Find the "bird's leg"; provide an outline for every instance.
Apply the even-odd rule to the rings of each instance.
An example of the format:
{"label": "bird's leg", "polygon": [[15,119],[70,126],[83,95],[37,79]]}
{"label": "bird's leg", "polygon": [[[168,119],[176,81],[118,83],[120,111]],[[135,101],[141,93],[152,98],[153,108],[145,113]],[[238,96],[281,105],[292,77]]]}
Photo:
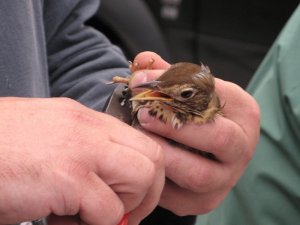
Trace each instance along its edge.
{"label": "bird's leg", "polygon": [[129,67],[132,73],[136,71],[140,70],[140,64],[137,62],[133,62],[129,61]]}
{"label": "bird's leg", "polygon": [[119,76],[115,76],[112,78],[112,82],[110,83],[123,83],[127,85],[128,85],[130,81],[130,77],[123,77]]}
{"label": "bird's leg", "polygon": [[[147,62],[146,67],[141,67],[140,63],[136,62],[133,62],[129,61],[129,67],[132,73],[134,73],[136,71],[143,69],[152,69],[152,65],[154,64],[155,60],[152,58]],[[127,85],[129,85],[130,79],[131,76],[125,77],[118,76],[114,76],[112,79],[111,83],[123,83]]]}
{"label": "bird's leg", "polygon": [[145,66],[140,64],[139,62],[130,62],[129,60],[129,67],[132,73],[139,70],[145,69],[149,70],[153,68],[152,67],[155,61],[154,58],[150,58],[148,62],[147,62]]}
{"label": "bird's leg", "polygon": [[[130,80],[130,76],[126,77],[119,76],[115,76],[111,79],[113,80],[109,83],[115,84],[113,83],[122,83],[128,85],[129,85]],[[139,64],[136,62],[134,63],[130,61],[128,61],[129,65],[129,70],[130,68],[131,72],[137,68],[139,68]]]}

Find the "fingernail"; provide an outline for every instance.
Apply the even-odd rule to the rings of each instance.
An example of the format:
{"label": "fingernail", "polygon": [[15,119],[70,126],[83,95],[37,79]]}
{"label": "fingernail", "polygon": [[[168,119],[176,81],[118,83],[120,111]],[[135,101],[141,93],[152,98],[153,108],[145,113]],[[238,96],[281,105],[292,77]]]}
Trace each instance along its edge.
{"label": "fingernail", "polygon": [[128,213],[124,215],[122,219],[118,225],[127,225],[128,224],[129,214],[130,213]]}
{"label": "fingernail", "polygon": [[131,87],[134,87],[140,84],[144,83],[148,81],[147,74],[145,72],[141,71],[136,71],[138,72],[134,72],[132,75],[132,78],[130,84]]}
{"label": "fingernail", "polygon": [[150,116],[149,113],[149,109],[145,108],[141,108],[138,112],[137,117],[139,121],[139,122],[142,126],[150,123],[154,120],[154,117]]}

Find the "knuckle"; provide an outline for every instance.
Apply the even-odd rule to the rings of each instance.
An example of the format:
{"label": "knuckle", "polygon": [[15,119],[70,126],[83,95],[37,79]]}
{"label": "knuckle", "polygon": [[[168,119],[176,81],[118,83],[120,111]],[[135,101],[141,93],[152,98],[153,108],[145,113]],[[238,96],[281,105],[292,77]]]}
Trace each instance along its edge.
{"label": "knuckle", "polygon": [[144,165],[144,169],[140,171],[143,175],[140,182],[139,182],[140,184],[142,189],[148,189],[152,184],[155,178],[156,174],[156,167],[153,162],[152,163],[149,159],[148,163],[145,163]]}
{"label": "knuckle", "polygon": [[210,212],[216,208],[218,206],[219,202],[213,201],[207,201],[205,205],[204,203],[202,207],[197,213],[198,214],[205,214]]}
{"label": "knuckle", "polygon": [[186,185],[187,189],[191,190],[195,192],[200,192],[203,190],[204,190],[208,189],[214,185],[214,179],[212,174],[207,169],[200,166],[196,167],[194,167],[190,169],[191,170],[187,173],[186,180]]}
{"label": "knuckle", "polygon": [[[150,187],[153,183],[157,172],[156,166],[154,164],[148,157],[142,156],[141,156],[132,161],[132,166],[130,177],[126,177],[127,181],[126,181],[130,187],[134,187],[134,192],[132,193],[136,196],[140,196],[145,194],[145,193]],[[133,168],[134,170],[133,172],[132,170]]]}
{"label": "knuckle", "polygon": [[141,142],[143,142],[146,148],[146,150],[144,153],[149,160],[157,167],[160,167],[164,165],[164,155],[163,150],[161,146],[158,142],[151,138],[151,136],[149,137],[141,133],[140,134],[137,139],[140,139]]}
{"label": "knuckle", "polygon": [[136,181],[136,189],[138,193],[137,194],[143,193],[149,189],[154,183],[156,179],[160,173],[159,172],[160,169],[164,167],[160,166],[158,168],[158,166],[150,160],[146,160],[143,162],[145,162],[143,166],[139,172],[140,175],[138,181]]}
{"label": "knuckle", "polygon": [[245,116],[250,120],[252,125],[256,125],[257,130],[260,130],[258,129],[260,125],[260,109],[258,103],[253,99],[252,99],[253,104],[250,104],[248,108],[245,112],[246,114]]}
{"label": "knuckle", "polygon": [[78,207],[75,206],[71,204],[67,204],[67,202],[65,202],[64,207],[64,211],[63,215],[74,215],[79,211]]}
{"label": "knuckle", "polygon": [[152,161],[157,168],[163,167],[164,163],[164,156],[162,148],[158,143],[154,142],[153,142],[154,144],[152,145],[154,145],[151,151],[152,153]]}
{"label": "knuckle", "polygon": [[215,131],[216,136],[214,139],[215,141],[211,143],[211,148],[212,152],[217,152],[223,149],[228,149],[228,145],[229,147],[232,142],[234,136],[235,138],[236,127],[234,127],[234,124],[230,123],[230,125],[222,126],[219,127],[217,131],[216,133]]}
{"label": "knuckle", "polygon": [[257,102],[255,102],[255,106],[252,108],[251,113],[251,118],[252,118],[260,124],[260,109]]}
{"label": "knuckle", "polygon": [[245,168],[252,159],[254,155],[255,148],[252,149],[247,151],[246,152],[244,158],[245,164],[244,162],[244,166]]}

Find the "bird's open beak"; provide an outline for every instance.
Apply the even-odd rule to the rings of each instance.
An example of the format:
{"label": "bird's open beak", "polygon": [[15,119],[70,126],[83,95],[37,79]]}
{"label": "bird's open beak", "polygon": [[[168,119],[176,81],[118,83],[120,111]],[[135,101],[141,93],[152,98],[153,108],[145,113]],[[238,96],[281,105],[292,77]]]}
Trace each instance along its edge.
{"label": "bird's open beak", "polygon": [[146,89],[146,91],[144,91],[134,96],[129,100],[133,101],[137,101],[152,100],[169,101],[173,101],[173,99],[169,96],[165,94],[160,91],[158,85],[161,81],[155,81],[157,80],[149,82],[148,82],[132,87],[132,89]]}

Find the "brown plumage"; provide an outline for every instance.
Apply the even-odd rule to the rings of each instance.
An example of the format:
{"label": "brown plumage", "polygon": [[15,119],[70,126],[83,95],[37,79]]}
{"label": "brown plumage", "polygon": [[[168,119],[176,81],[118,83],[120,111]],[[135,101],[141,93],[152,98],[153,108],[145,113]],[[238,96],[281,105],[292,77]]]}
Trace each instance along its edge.
{"label": "brown plumage", "polygon": [[177,63],[173,65],[156,80],[133,87],[133,89],[146,89],[146,90],[134,96],[129,100],[132,102],[132,112],[134,116],[140,108],[145,107],[149,108],[149,114],[156,117],[166,123],[171,123],[172,127],[179,128],[189,121],[200,124],[212,121],[217,114],[222,114],[222,108],[218,97],[215,91],[214,78],[211,73],[209,68],[203,64],[199,65],[190,63]]}

